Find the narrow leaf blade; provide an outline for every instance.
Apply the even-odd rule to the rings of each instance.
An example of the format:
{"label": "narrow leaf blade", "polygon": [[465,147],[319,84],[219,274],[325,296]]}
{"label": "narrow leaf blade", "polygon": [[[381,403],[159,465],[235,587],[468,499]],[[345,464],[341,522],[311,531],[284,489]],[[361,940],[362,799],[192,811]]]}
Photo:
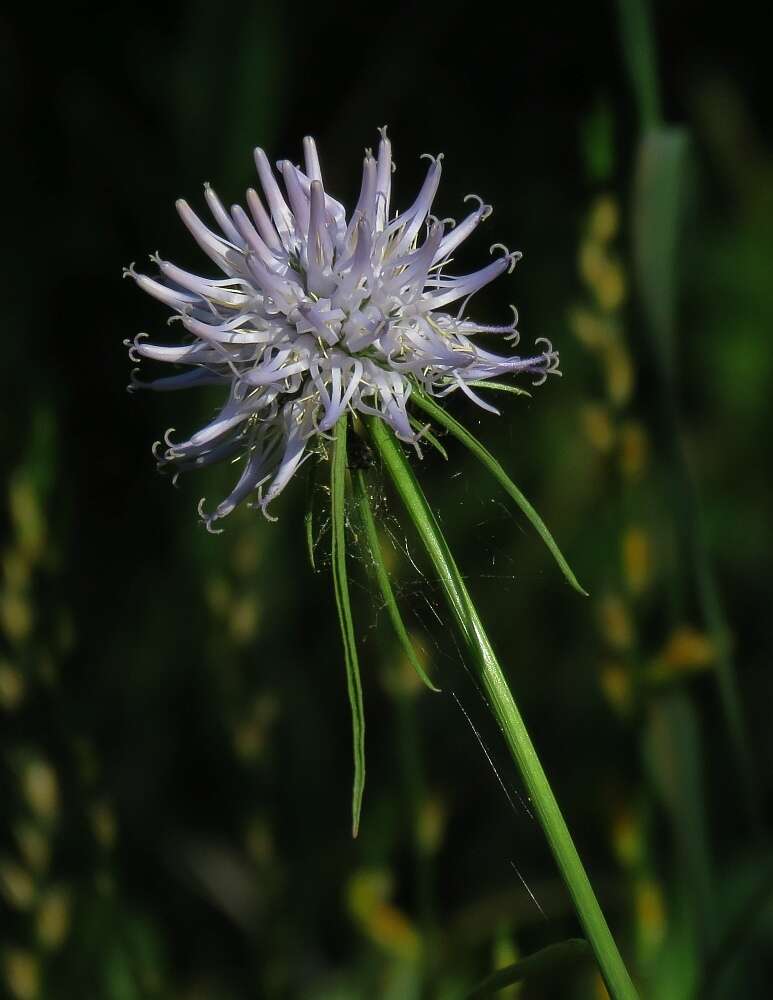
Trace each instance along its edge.
{"label": "narrow leaf blade", "polygon": [[352,833],[355,838],[358,832],[365,779],[365,760],[364,745],[365,723],[362,691],[346,565],[346,514],[345,509],[347,416],[338,419],[331,461],[331,559],[336,603],[341,631],[347,680],[347,688],[352,716],[354,770],[352,804]]}
{"label": "narrow leaf blade", "polygon": [[423,393],[414,389],[411,397],[417,405],[460,441],[478,458],[523,512],[547,547],[567,580],[574,589],[584,596],[589,596],[577,579],[541,517],[524,495],[509,477],[499,462],[468,430],[432,399]]}

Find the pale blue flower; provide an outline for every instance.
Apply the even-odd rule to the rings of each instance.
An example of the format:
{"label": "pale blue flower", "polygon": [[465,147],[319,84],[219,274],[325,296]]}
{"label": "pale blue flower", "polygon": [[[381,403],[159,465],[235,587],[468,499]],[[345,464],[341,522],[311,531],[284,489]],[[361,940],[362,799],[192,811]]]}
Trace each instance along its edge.
{"label": "pale blue flower", "polygon": [[196,276],[155,255],[157,279],[126,269],[141,288],[171,308],[189,335],[174,347],[151,343],[143,333],[130,343],[130,356],[186,366],[185,372],[139,385],[159,390],[220,383],[228,397],[213,421],[184,441],[172,441],[170,431],[156,451],[160,464],[182,471],[227,458],[241,458],[241,473],[230,495],[204,518],[208,527],[250,498],[264,511],[346,410],[380,416],[401,440],[417,445],[422,433],[411,426],[407,408],[414,385],[435,397],[461,390],[485,408],[496,412],[469,384],[518,372],[531,374],[537,383],[558,370],[558,356],[548,341],[539,355],[524,358],[493,353],[477,343],[478,334],[493,334],[517,344],[516,312],[511,323],[500,326],[483,325],[464,317],[471,296],[503,272],[512,270],[520,256],[495,243],[496,259],[474,273],[453,277],[446,272],[452,254],[493,210],[474,194],[475,208],[458,226],[429,214],[440,181],[442,156],[431,157],[426,178],[413,205],[390,219],[390,195],[393,167],[390,142],[383,128],[377,157],[366,151],[360,195],[352,216],[324,190],[314,139],[303,139],[305,172],[286,159],[276,164],[284,186],[283,194],[262,148],[254,151],[263,196],[247,191],[247,211],[235,204],[229,213],[208,184],[204,195],[218,230],[210,230],[183,200],[177,202],[178,213],[200,247],[227,277],[218,279]]}

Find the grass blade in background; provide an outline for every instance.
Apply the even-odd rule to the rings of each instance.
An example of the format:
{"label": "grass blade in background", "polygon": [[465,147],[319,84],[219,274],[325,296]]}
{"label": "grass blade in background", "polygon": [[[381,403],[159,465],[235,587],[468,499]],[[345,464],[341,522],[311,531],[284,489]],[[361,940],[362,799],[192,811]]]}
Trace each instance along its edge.
{"label": "grass blade in background", "polygon": [[661,119],[661,103],[655,54],[654,38],[647,0],[618,0],[619,18],[622,47],[638,106],[641,129],[645,130],[657,124]]}
{"label": "grass blade in background", "polygon": [[687,131],[683,128],[662,126],[648,130],[642,137],[637,162],[633,211],[633,249],[636,280],[643,311],[664,372],[670,379],[674,379],[674,331],[676,312],[676,292],[679,275],[678,244],[684,211],[688,145]]}
{"label": "grass blade in background", "polygon": [[397,638],[408,660],[422,682],[431,690],[437,693],[440,689],[434,685],[423,669],[404,624],[396,601],[383,556],[363,470],[357,470],[354,475],[355,495],[368,549],[371,556],[374,573],[391,623]]}
{"label": "grass blade in background", "polygon": [[702,526],[701,506],[698,488],[689,468],[679,413],[675,342],[679,264],[679,237],[684,217],[689,143],[686,129],[661,124],[654,38],[646,0],[619,0],[622,41],[641,114],[642,132],[634,193],[633,216],[633,252],[638,292],[664,389],[661,398],[677,523],[683,541],[685,565],[691,566],[704,621],[717,650],[716,672],[720,696],[730,739],[742,783],[746,808],[753,827],[760,828],[759,786],[747,732],[735,665],[730,648],[730,633]]}
{"label": "grass blade in background", "polygon": [[515,502],[533,526],[551,553],[570,585],[584,596],[589,596],[579,583],[544,522],[525,496],[511,480],[496,458],[462,425],[433,400],[424,394],[414,389],[412,400],[439,424],[459,440],[480,460],[501,486]]}
{"label": "grass blade in background", "polygon": [[331,460],[331,559],[335,596],[342,638],[347,679],[347,687],[352,716],[354,771],[352,807],[352,834],[357,837],[365,778],[365,764],[364,741],[365,726],[362,691],[349,592],[346,562],[346,520],[345,495],[347,464],[347,431],[348,417],[344,414],[337,422]]}
{"label": "grass blade in background", "polygon": [[511,985],[528,980],[545,980],[550,979],[592,958],[592,950],[585,939],[570,939],[566,941],[550,945],[510,966],[498,970],[483,981],[472,991],[468,994],[466,1000],[479,1000],[493,995]]}

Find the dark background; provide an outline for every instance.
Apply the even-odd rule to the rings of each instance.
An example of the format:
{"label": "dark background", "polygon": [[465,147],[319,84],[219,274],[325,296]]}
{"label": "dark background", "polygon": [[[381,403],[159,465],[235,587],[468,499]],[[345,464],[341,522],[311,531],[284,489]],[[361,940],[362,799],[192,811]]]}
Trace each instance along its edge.
{"label": "dark background", "polygon": [[[497,966],[581,932],[538,826],[517,794],[518,779],[460,657],[439,595],[399,549],[420,555],[387,491],[382,514],[404,612],[443,695],[417,689],[357,557],[352,561],[366,703],[368,779],[360,838],[350,840],[351,737],[338,630],[323,537],[313,573],[304,548],[302,475],[276,506],[277,524],[240,509],[216,538],[198,524],[196,501],[224,495],[228,469],[184,478],[177,490],[155,472],[149,446],[169,426],[192,429],[215,405],[213,397],[126,394],[129,367],[122,341],[140,330],[164,334],[165,311],[121,279],[121,268],[151,252],[210,273],[173,211],[177,196],[202,205],[201,183],[209,179],[229,204],[253,183],[252,146],[298,160],[305,133],[318,138],[327,187],[351,208],[358,189],[362,151],[388,122],[396,156],[395,204],[409,204],[424,172],[419,153],[446,153],[437,212],[461,217],[466,192],[480,192],[496,212],[462,259],[474,268],[496,240],[526,253],[515,272],[480,295],[475,315],[495,321],[516,301],[524,345],[547,335],[561,352],[563,378],[504,404],[501,419],[454,399],[449,408],[476,431],[535,503],[591,596],[573,594],[525,521],[458,445],[415,466],[462,564],[621,947],[646,997],[765,997],[772,970],[770,571],[773,199],[768,37],[754,4],[654,3],[652,64],[638,4],[548,5],[293,5],[174,3],[19,9],[0,31],[5,132],[2,458],[5,520],[0,607],[0,990],[16,998],[458,998]],[[524,984],[519,997],[603,997],[591,963]],[[463,713],[468,713],[514,798],[510,807]],[[646,66],[654,64],[661,114],[646,113]]]}

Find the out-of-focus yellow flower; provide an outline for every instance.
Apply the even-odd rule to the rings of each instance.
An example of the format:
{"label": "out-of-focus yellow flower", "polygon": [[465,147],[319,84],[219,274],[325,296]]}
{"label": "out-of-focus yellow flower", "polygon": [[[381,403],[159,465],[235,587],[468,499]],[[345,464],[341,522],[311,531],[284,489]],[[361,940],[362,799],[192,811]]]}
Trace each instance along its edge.
{"label": "out-of-focus yellow flower", "polygon": [[441,845],[445,831],[447,815],[445,807],[441,799],[436,796],[426,796],[422,802],[418,812],[416,834],[419,846],[425,854],[434,854]]}
{"label": "out-of-focus yellow flower", "polygon": [[226,579],[221,576],[215,576],[209,580],[206,590],[206,598],[211,611],[217,615],[223,615],[227,611],[231,597],[231,589]]}
{"label": "out-of-focus yellow flower", "polygon": [[117,822],[114,810],[107,801],[101,800],[92,804],[90,811],[90,820],[94,836],[100,846],[106,850],[112,849],[115,843],[117,835]]}
{"label": "out-of-focus yellow flower", "polygon": [[625,299],[626,291],[625,275],[621,265],[607,250],[608,234],[614,231],[617,224],[616,209],[607,203],[599,205],[591,215],[588,237],[580,243],[578,255],[578,270],[583,280],[592,291],[601,310],[609,314],[619,309]]}
{"label": "out-of-focus yellow flower", "polygon": [[6,585],[11,589],[17,591],[26,588],[29,584],[31,577],[31,567],[30,562],[23,550],[15,547],[8,550],[3,556],[3,572]]}
{"label": "out-of-focus yellow flower", "polygon": [[646,589],[650,581],[652,572],[652,554],[650,541],[646,532],[638,527],[630,527],[625,532],[622,542],[622,559],[625,578],[629,588],[633,594],[639,595]]}
{"label": "out-of-focus yellow flower", "polygon": [[19,850],[26,864],[36,873],[42,873],[46,871],[50,862],[51,852],[50,840],[44,831],[33,822],[23,821],[16,826],[14,834]]}
{"label": "out-of-focus yellow flower", "polygon": [[618,594],[607,594],[598,605],[598,617],[601,634],[608,645],[613,649],[623,651],[630,649],[634,640],[634,629],[629,610],[626,604]]}
{"label": "out-of-focus yellow flower", "polygon": [[36,895],[36,888],[34,880],[28,871],[13,861],[5,859],[0,861],[0,887],[3,895],[9,904],[20,910],[27,910],[32,906]]}
{"label": "out-of-focus yellow flower", "polygon": [[621,470],[626,479],[633,481],[640,479],[646,467],[648,458],[649,448],[648,436],[644,428],[638,423],[631,421],[622,426],[620,432],[620,458]]}
{"label": "out-of-focus yellow flower", "polygon": [[614,662],[604,662],[600,668],[600,683],[603,693],[614,709],[622,714],[627,714],[630,710],[633,703],[633,687],[631,674],[629,668],[625,664]]}
{"label": "out-of-focus yellow flower", "polygon": [[599,306],[605,312],[615,312],[622,306],[626,298],[627,286],[625,274],[621,265],[617,261],[608,260],[599,276],[594,289]]}
{"label": "out-of-focus yellow flower", "polygon": [[706,667],[710,667],[717,655],[716,649],[709,636],[690,625],[682,625],[671,633],[659,659],[665,666],[673,670],[700,670]]}
{"label": "out-of-focus yellow flower", "polygon": [[589,350],[594,351],[603,350],[614,336],[614,328],[610,326],[608,321],[600,317],[594,312],[582,306],[577,306],[570,310],[568,318],[570,328],[581,344]]}
{"label": "out-of-focus yellow flower", "polygon": [[20,547],[32,562],[37,561],[43,551],[45,543],[45,519],[36,493],[31,483],[23,476],[17,476],[12,480],[9,490],[9,508]]}
{"label": "out-of-focus yellow flower", "polygon": [[38,939],[43,947],[49,950],[54,950],[61,946],[67,935],[70,925],[71,902],[69,892],[63,887],[55,887],[48,890],[41,899],[36,916],[36,930]]}
{"label": "out-of-focus yellow flower", "polygon": [[245,644],[255,637],[259,621],[259,610],[256,596],[252,594],[245,594],[232,601],[229,607],[229,625],[231,637],[236,644]]}
{"label": "out-of-focus yellow flower", "polygon": [[243,759],[249,761],[253,761],[259,758],[264,751],[268,741],[271,727],[279,712],[279,702],[272,693],[262,693],[255,697],[246,714],[236,724],[233,735],[235,752]]}
{"label": "out-of-focus yellow flower", "polygon": [[591,444],[600,452],[607,453],[614,443],[615,431],[608,409],[601,404],[589,403],[580,408],[580,420],[583,431]]}
{"label": "out-of-focus yellow flower", "polygon": [[40,988],[40,972],[37,958],[31,952],[21,949],[8,949],[4,956],[4,967],[6,983],[11,994],[17,1000],[38,1000]]}
{"label": "out-of-focus yellow flower", "polygon": [[620,216],[619,207],[616,199],[611,194],[603,194],[598,197],[593,204],[590,211],[588,228],[591,238],[601,243],[607,243],[614,239],[618,233]]}
{"label": "out-of-focus yellow flower", "polygon": [[635,812],[626,806],[618,808],[613,818],[612,827],[612,842],[615,853],[621,864],[628,868],[634,868],[642,862],[644,842],[642,835],[641,824]]}
{"label": "out-of-focus yellow flower", "polygon": [[643,878],[635,885],[635,909],[639,933],[641,937],[643,945],[649,949],[658,946],[663,939],[666,928],[666,908],[661,886],[651,878]]}
{"label": "out-of-focus yellow flower", "polygon": [[0,596],[0,625],[12,642],[21,642],[29,636],[32,627],[33,617],[32,609],[29,602],[23,593],[6,589]]}
{"label": "out-of-focus yellow flower", "polygon": [[27,761],[22,772],[22,791],[31,810],[43,820],[51,821],[57,816],[59,805],[59,792],[57,776],[52,767],[42,759],[38,758]]}
{"label": "out-of-focus yellow flower", "polygon": [[10,711],[16,709],[24,697],[25,688],[24,678],[18,670],[6,661],[0,661],[0,707]]}
{"label": "out-of-focus yellow flower", "polygon": [[607,258],[603,245],[595,239],[586,239],[579,245],[578,266],[580,275],[590,287],[595,289],[598,283],[603,277],[604,271],[607,265]]}
{"label": "out-of-focus yellow flower", "polygon": [[258,542],[258,536],[253,530],[241,532],[232,550],[232,564],[237,573],[245,577],[253,577],[256,573],[259,565],[261,552]]}
{"label": "out-of-focus yellow flower", "polygon": [[360,927],[374,943],[396,957],[406,960],[416,960],[420,950],[420,938],[413,925],[405,914],[388,901],[392,891],[393,883],[391,876],[385,870],[367,869],[355,873],[348,884],[347,899],[350,912]]}
{"label": "out-of-focus yellow flower", "polygon": [[620,340],[613,340],[608,346],[604,355],[608,397],[616,407],[623,407],[630,399],[633,390],[634,380],[634,373],[630,355]]}

